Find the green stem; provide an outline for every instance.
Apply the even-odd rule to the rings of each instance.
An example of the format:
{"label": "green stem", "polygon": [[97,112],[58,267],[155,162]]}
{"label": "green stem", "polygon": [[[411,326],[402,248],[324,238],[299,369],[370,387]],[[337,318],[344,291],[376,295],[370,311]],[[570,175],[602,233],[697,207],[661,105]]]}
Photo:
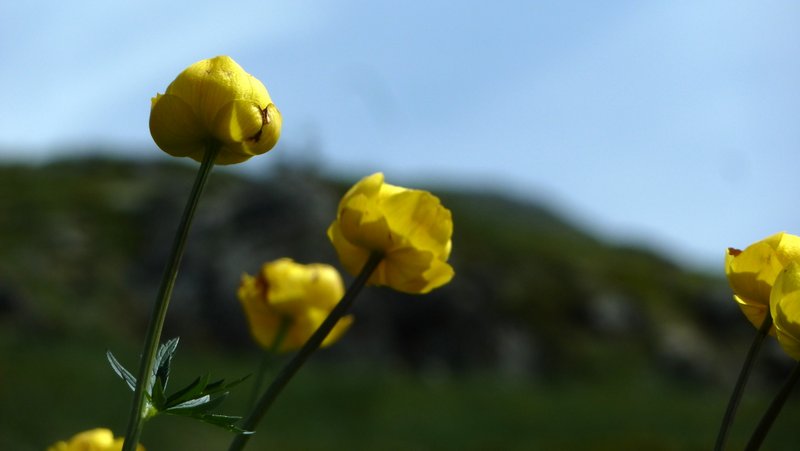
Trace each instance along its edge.
{"label": "green stem", "polygon": [[291,323],[291,317],[286,316],[281,319],[279,327],[272,345],[267,349],[262,350],[262,355],[253,385],[253,389],[250,397],[250,401],[248,406],[248,410],[252,410],[259,394],[265,378],[267,370],[275,355],[279,350],[282,344]]}
{"label": "green stem", "polygon": [[[250,431],[254,431],[257,425],[283,389],[314,351],[319,348],[324,340],[336,324],[349,310],[358,294],[383,258],[381,253],[372,253],[357,277],[352,283],[340,301],[332,310],[328,316],[302,347],[283,368],[244,421],[241,428]],[[251,434],[242,434],[235,436],[228,451],[241,451],[250,439]]]}
{"label": "green stem", "polygon": [[747,354],[733,391],[729,400],[715,444],[714,451],[722,451],[725,445],[730,427],[733,422],[738,407],[756,357],[762,345],[764,340],[772,326],[773,321],[770,313],[768,310],[765,318],[760,326]]}
{"label": "green stem", "polygon": [[124,443],[122,451],[134,451],[137,447],[145,421],[152,413],[146,390],[151,378],[156,354],[159,345],[161,333],[183,253],[191,223],[200,197],[220,148],[218,144],[208,146],[194,182],[175,236],[148,327],[137,375],[137,384],[135,390]]}
{"label": "green stem", "polygon": [[795,384],[800,377],[800,361],[794,369],[776,397],[775,397],[759,423],[745,449],[747,451],[755,451],[759,449],[771,427],[781,410],[792,390]]}

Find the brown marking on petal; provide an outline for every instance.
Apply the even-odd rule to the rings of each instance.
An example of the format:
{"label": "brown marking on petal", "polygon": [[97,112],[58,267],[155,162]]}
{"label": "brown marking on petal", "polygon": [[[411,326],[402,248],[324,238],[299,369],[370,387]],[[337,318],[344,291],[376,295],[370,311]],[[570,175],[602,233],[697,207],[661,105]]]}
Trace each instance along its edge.
{"label": "brown marking on petal", "polygon": [[261,111],[262,117],[262,121],[264,125],[268,125],[271,123],[271,119],[269,115],[269,111],[268,106],[262,110]]}
{"label": "brown marking on petal", "polygon": [[263,109],[259,108],[261,114],[262,120],[262,126],[257,133],[248,139],[248,141],[258,142],[262,134],[263,128],[271,123],[271,119],[269,115],[268,107]]}
{"label": "brown marking on petal", "polygon": [[728,254],[734,257],[735,257],[742,253],[743,252],[742,250],[730,247],[728,249]]}
{"label": "brown marking on petal", "polygon": [[255,278],[255,284],[260,295],[258,301],[261,305],[268,306],[269,304],[269,300],[267,295],[269,288],[269,284],[263,274],[261,274]]}

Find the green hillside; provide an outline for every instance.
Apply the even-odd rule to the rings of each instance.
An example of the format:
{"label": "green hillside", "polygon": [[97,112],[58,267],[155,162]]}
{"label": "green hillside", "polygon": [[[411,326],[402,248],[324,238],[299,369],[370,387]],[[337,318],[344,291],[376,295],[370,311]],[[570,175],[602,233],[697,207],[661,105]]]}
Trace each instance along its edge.
{"label": "green hillside", "polygon": [[[338,415],[329,403],[350,403],[348,413],[335,420],[338,429],[320,426],[320,435],[293,440],[303,427],[283,419],[281,432],[268,438],[279,449],[377,449],[382,442],[392,449],[527,449],[534,445],[547,449],[707,449],[753,330],[738,311],[721,276],[692,273],[645,249],[612,245],[560,217],[554,206],[529,203],[500,194],[444,189],[434,191],[453,212],[455,228],[452,262],[457,274],[452,283],[426,296],[415,297],[377,288],[366,289],[355,306],[356,323],[340,343],[320,353],[296,385],[318,393],[321,405],[303,389],[289,390],[286,402],[315,410],[317,423]],[[133,366],[179,214],[194,175],[195,165],[82,158],[37,165],[0,165],[0,347],[0,418],[15,418],[0,427],[0,449],[37,449],[93,421],[122,428],[128,396],[103,361],[106,347]],[[216,169],[200,204],[163,336],[182,336],[178,360],[197,372],[207,369],[228,378],[251,372],[256,354],[234,294],[242,272],[255,272],[263,261],[287,256],[301,262],[323,261],[339,266],[325,234],[341,195],[354,180],[332,179],[310,169],[282,165],[261,179]],[[791,363],[773,347],[768,349],[755,382],[769,395],[771,383],[783,377]],[[432,397],[438,404],[420,415],[447,419],[439,425],[422,425],[408,402]],[[372,421],[375,437],[346,441],[347,431],[359,431],[356,421]],[[612,418],[630,418],[622,438],[603,429]],[[224,442],[226,434],[175,421],[187,430],[201,429],[205,440]],[[566,427],[540,426],[558,418],[576,418],[577,436]],[[758,416],[763,398],[745,400],[751,424]],[[34,419],[44,411],[50,415],[48,433],[30,438],[41,427]],[[494,423],[512,429],[497,436],[476,430]],[[64,410],[85,396],[91,400],[79,415]],[[776,442],[797,435],[777,425]],[[688,435],[669,436],[669,431],[681,428],[684,420]],[[659,415],[648,408],[672,400]],[[489,411],[489,417],[481,421],[476,406]],[[751,429],[747,424],[738,434],[741,441]],[[314,373],[314,369],[332,374],[329,379]],[[420,433],[411,440],[407,427]],[[646,416],[663,415],[663,422]]]}

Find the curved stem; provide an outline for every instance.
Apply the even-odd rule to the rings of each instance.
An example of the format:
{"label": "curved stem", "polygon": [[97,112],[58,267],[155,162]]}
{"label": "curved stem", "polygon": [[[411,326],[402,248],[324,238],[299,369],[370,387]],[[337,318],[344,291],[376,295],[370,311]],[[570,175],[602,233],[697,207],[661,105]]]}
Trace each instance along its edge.
{"label": "curved stem", "polygon": [[[302,347],[283,368],[244,421],[241,428],[252,432],[279,394],[314,351],[318,349],[324,340],[336,324],[349,310],[358,294],[383,258],[381,253],[372,253],[357,277],[351,284],[338,304],[333,308],[328,316]],[[241,451],[250,439],[251,434],[242,434],[235,436],[228,451]]]}
{"label": "curved stem", "polygon": [[778,394],[773,400],[768,409],[760,421],[745,449],[747,451],[754,451],[758,450],[786,401],[798,379],[800,379],[800,361],[798,363],[782,387]]}
{"label": "curved stem", "polygon": [[162,330],[190,227],[199,199],[220,148],[218,145],[209,145],[197,174],[174,239],[166,267],[163,274],[159,290],[149,323],[137,375],[137,383],[132,403],[124,444],[123,451],[134,451],[137,447],[145,421],[152,413],[146,390],[152,384],[153,368]]}
{"label": "curved stem", "polygon": [[768,311],[751,345],[739,374],[736,384],[729,400],[715,444],[714,451],[722,451],[725,445],[730,427],[733,422],[738,407],[756,357],[762,345],[764,340],[772,326],[773,321],[770,312]]}

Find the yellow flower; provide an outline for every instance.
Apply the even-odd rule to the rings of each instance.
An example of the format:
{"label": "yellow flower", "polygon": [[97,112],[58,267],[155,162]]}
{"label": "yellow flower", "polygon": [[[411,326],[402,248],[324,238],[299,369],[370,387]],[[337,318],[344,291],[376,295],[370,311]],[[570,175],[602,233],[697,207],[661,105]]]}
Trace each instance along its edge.
{"label": "yellow flower", "polygon": [[760,327],[766,315],[770,305],[770,292],[777,276],[791,261],[800,261],[800,237],[783,232],[781,232],[748,246],[744,251],[729,248],[726,254],[725,271],[730,285],[734,293],[734,298],[739,305],[745,315],[756,327]]}
{"label": "yellow flower", "polygon": [[770,297],[770,309],[773,319],[777,338],[779,343],[786,353],[796,360],[800,361],[800,261],[792,261],[776,279]]}
{"label": "yellow flower", "polygon": [[[325,319],[344,294],[343,282],[337,270],[330,265],[320,264],[301,265],[286,257],[263,265],[259,274],[255,276],[244,274],[238,292],[238,296],[248,320],[252,336],[265,349],[273,349],[282,323],[286,322],[286,331],[277,351],[284,352],[300,348]],[[321,346],[326,347],[336,342],[352,323],[352,316],[346,316],[339,321],[325,340]]]}
{"label": "yellow flower", "polygon": [[216,164],[230,164],[242,162],[253,156],[265,153],[276,144],[281,131],[282,117],[272,101],[264,85],[257,79],[243,70],[234,60],[227,56],[219,56],[192,64],[185,70],[167,87],[166,92],[153,98],[150,119],[150,130],[155,143],[168,154],[178,157],[186,156],[201,162],[207,147],[218,144],[221,148],[216,160]]}
{"label": "yellow flower", "polygon": [[[79,433],[75,435],[67,441],[60,441],[49,447],[47,451],[121,451],[123,445],[124,439],[120,437],[115,439],[112,432],[108,429],[102,428],[98,428]],[[141,445],[137,445],[137,451],[145,451],[145,448]]]}
{"label": "yellow flower", "polygon": [[453,226],[451,212],[442,206],[439,199],[427,191],[416,190],[385,184],[383,173],[376,173],[361,180],[348,191],[340,202],[336,219],[329,228],[327,233],[345,269],[354,275],[360,272],[372,251],[384,255],[383,259],[369,280],[368,284],[388,286],[396,290],[408,293],[426,293],[449,282],[454,274],[453,268],[447,263],[451,250],[451,241]]}

